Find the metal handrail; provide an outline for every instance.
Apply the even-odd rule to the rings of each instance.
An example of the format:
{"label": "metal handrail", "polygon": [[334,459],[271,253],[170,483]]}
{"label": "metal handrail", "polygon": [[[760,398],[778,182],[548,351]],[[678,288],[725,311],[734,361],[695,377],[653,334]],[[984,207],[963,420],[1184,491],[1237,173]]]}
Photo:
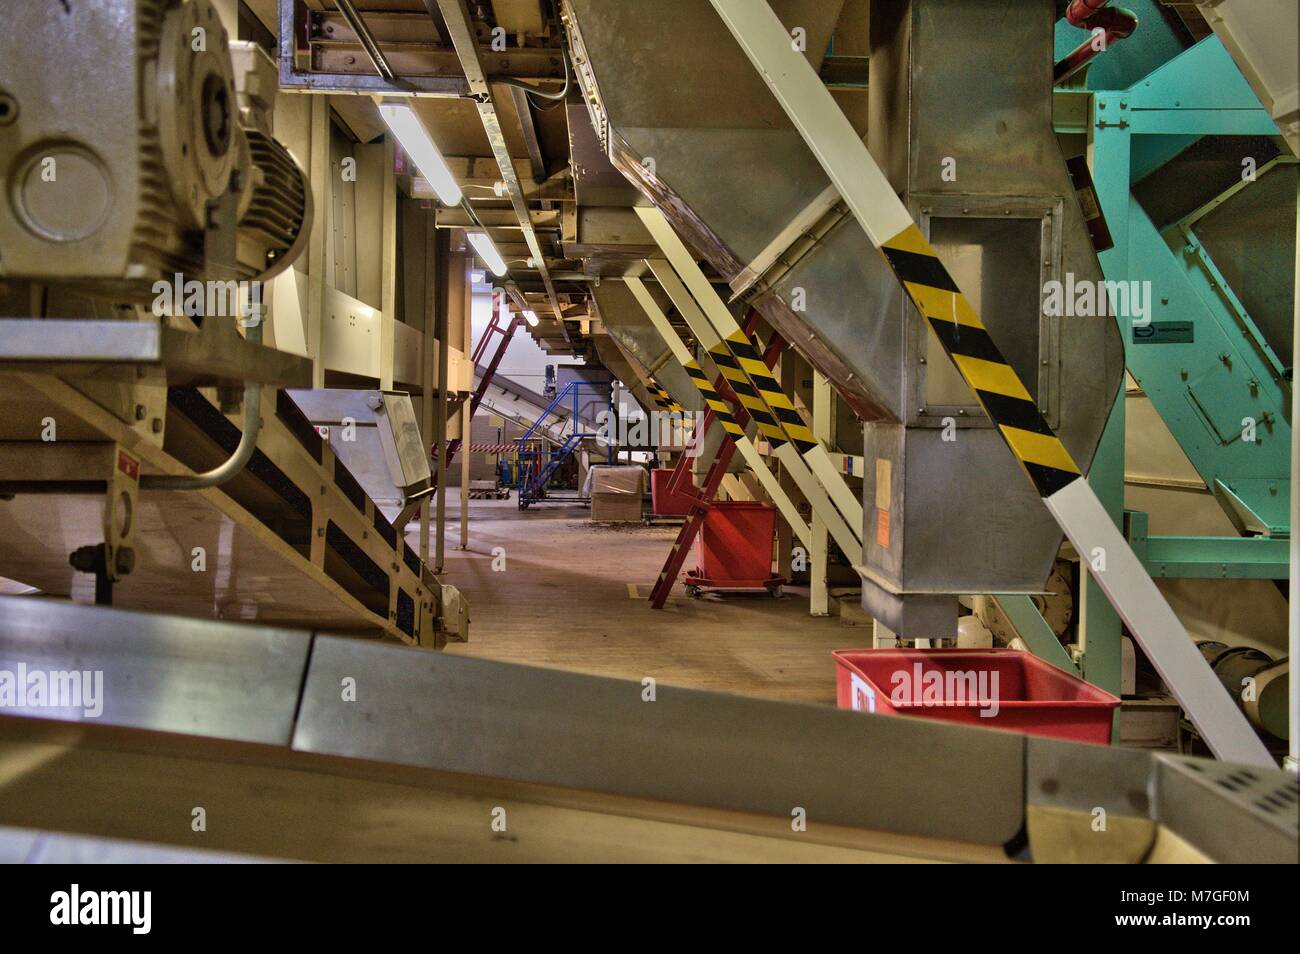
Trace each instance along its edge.
{"label": "metal handrail", "polygon": [[600,397],[600,392],[596,390],[597,386],[588,382],[576,381],[570,381],[552,400],[529,429],[519,438],[521,442],[532,438],[548,419],[553,411],[568,397],[572,396],[572,407],[568,421],[574,425],[575,433],[581,422],[578,407],[578,397],[582,388],[586,387],[594,392],[592,396]]}

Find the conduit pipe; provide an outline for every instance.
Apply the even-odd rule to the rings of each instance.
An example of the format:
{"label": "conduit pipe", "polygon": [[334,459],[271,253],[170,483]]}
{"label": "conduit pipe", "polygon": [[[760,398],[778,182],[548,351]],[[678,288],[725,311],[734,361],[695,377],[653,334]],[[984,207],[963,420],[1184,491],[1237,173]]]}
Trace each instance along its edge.
{"label": "conduit pipe", "polygon": [[[230,457],[214,469],[190,475],[142,475],[139,480],[140,490],[162,490],[185,491],[206,489],[222,485],[241,472],[254,455],[261,426],[261,383],[246,381],[243,390],[243,424],[240,441]],[[247,324],[245,339],[255,344],[261,342],[263,313],[259,303],[254,314],[254,319]]]}

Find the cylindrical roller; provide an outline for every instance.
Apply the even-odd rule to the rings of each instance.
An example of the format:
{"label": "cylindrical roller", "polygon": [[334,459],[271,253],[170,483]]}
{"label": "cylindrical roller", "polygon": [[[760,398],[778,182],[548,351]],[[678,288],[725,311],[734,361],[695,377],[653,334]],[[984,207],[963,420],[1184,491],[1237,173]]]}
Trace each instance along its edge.
{"label": "cylindrical roller", "polygon": [[1289,659],[1276,660],[1261,650],[1244,646],[1230,647],[1222,641],[1198,641],[1198,648],[1225,687],[1255,726],[1281,739],[1288,738]]}

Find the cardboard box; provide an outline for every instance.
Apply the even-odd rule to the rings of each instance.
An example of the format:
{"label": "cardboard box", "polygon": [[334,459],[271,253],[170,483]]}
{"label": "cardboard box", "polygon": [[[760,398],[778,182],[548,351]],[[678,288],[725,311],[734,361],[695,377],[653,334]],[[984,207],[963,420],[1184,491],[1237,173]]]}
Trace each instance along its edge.
{"label": "cardboard box", "polygon": [[594,492],[591,498],[591,507],[590,520],[597,522],[640,522],[642,518],[642,496],[613,492]]}
{"label": "cardboard box", "polygon": [[639,522],[642,518],[643,501],[645,490],[645,469],[639,466],[613,465],[597,465],[592,467],[588,476],[591,499],[591,520],[598,522]]}

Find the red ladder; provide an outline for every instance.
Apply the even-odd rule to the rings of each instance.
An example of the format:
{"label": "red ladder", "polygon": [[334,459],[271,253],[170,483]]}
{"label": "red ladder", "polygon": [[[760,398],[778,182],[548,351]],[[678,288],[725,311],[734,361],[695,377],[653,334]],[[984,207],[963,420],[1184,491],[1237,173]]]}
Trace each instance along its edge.
{"label": "red ladder", "polygon": [[[503,327],[501,321],[501,293],[493,291],[492,296],[492,317],[483,335],[474,347],[471,357],[474,367],[478,367],[490,341],[494,335],[500,335],[500,340],[471,398],[468,417],[471,422],[500,364],[516,330],[522,323],[522,317],[517,313],[513,315],[509,324]],[[462,444],[462,436],[448,441],[447,462],[449,466]],[[437,477],[435,473],[431,486],[437,488]],[[437,463],[436,447],[432,449],[433,460]]]}
{"label": "red ladder", "polygon": [[[724,433],[716,455],[706,475],[703,486],[693,498],[690,510],[649,597],[652,608],[659,609],[663,607],[675,584],[705,517],[728,469],[736,449],[734,436]],[[720,375],[714,383],[719,395],[731,405],[734,418],[741,428],[747,427],[750,418],[726,380]],[[774,333],[763,354],[763,361],[769,369],[773,368],[786,343],[778,333]],[[690,455],[683,453],[679,459],[668,485],[676,492],[689,468]],[[702,440],[714,418],[714,412],[710,409],[692,434],[692,441]],[[758,313],[751,309],[744,327],[745,335],[752,336],[758,321]]]}

